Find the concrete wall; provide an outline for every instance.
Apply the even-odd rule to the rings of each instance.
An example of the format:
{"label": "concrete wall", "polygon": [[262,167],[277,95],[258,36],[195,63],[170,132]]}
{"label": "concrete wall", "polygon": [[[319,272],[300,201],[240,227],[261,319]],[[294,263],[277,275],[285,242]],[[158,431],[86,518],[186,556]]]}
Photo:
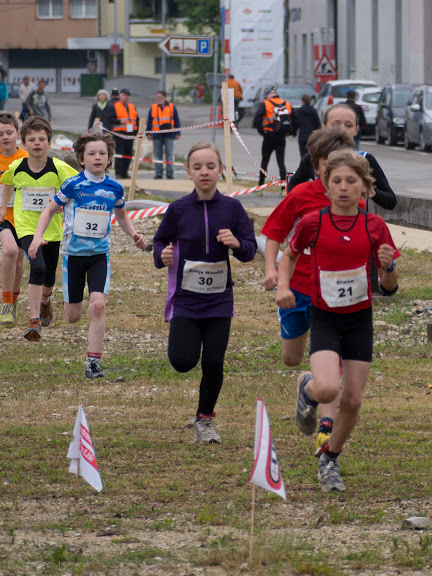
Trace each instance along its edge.
{"label": "concrete wall", "polygon": [[428,230],[432,231],[432,198],[426,198],[412,197],[401,195],[397,195],[397,205],[395,209],[391,211],[385,210],[381,208],[373,202],[368,202],[368,210],[380,216],[387,222],[404,225],[409,227]]}

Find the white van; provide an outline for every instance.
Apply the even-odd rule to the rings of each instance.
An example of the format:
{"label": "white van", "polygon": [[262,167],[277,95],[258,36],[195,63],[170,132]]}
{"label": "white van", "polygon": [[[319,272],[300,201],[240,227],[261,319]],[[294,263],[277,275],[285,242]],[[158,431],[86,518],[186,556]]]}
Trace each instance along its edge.
{"label": "white van", "polygon": [[374,81],[366,80],[347,79],[343,80],[337,80],[326,82],[323,86],[316,101],[315,107],[321,120],[329,107],[337,103],[346,101],[346,93],[351,90],[355,91],[361,88],[366,88],[373,87],[378,88],[378,85]]}

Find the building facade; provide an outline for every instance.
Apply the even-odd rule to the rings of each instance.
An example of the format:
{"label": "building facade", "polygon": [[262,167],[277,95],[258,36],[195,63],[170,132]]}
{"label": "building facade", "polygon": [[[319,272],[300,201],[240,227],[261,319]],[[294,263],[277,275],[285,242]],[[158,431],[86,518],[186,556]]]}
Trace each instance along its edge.
{"label": "building facade", "polygon": [[289,81],[293,83],[315,83],[316,58],[313,57],[316,44],[326,45],[329,51],[334,41],[335,62],[338,78],[359,78],[373,80],[382,86],[388,83],[417,83],[432,82],[432,62],[429,56],[432,52],[432,38],[430,32],[432,21],[432,3],[428,0],[312,0],[289,0]]}

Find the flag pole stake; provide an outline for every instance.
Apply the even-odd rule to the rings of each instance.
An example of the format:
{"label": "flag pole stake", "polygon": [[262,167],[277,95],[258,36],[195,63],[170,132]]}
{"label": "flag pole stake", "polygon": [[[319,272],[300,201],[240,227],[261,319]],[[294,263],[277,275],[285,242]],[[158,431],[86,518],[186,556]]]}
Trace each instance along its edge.
{"label": "flag pole stake", "polygon": [[77,488],[79,487],[79,483],[80,467],[80,459],[78,459],[77,466],[77,473],[76,484]]}
{"label": "flag pole stake", "polygon": [[252,497],[251,518],[250,543],[249,556],[249,566],[253,565],[252,564],[253,554],[253,541],[254,527],[255,505],[255,486],[253,483],[252,488]]}

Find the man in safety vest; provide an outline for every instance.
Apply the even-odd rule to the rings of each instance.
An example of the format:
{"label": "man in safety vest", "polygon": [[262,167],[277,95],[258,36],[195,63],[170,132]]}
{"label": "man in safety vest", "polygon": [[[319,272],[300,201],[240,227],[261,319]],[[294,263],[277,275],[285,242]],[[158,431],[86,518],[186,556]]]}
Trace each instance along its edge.
{"label": "man in safety vest", "polygon": [[110,103],[111,112],[109,116],[109,120],[112,126],[116,148],[116,154],[124,157],[115,159],[115,172],[116,178],[130,178],[127,172],[133,153],[133,146],[134,136],[138,133],[139,119],[137,111],[134,105],[129,102],[130,91],[126,88],[120,91],[119,99]]}
{"label": "man in safety vest", "polygon": [[[254,119],[253,125],[263,137],[261,167],[264,172],[267,168],[272,152],[275,151],[280,173],[281,180],[286,180],[286,169],[284,160],[285,150],[285,139],[287,135],[295,135],[291,105],[280,98],[276,91],[270,91],[265,100],[259,103]],[[259,185],[263,184],[265,179],[265,174],[260,171],[259,180]]]}
{"label": "man in safety vest", "polygon": [[177,110],[173,103],[167,103],[167,95],[165,91],[161,90],[156,93],[156,102],[152,104],[148,116],[146,130],[154,132],[151,134],[147,134],[147,138],[153,141],[153,152],[155,163],[155,179],[163,179],[163,148],[165,148],[166,166],[166,175],[167,179],[174,179],[174,169],[173,165],[174,159],[174,141],[180,138],[180,132],[161,132],[167,130],[171,130],[175,128],[180,128],[180,122]]}

